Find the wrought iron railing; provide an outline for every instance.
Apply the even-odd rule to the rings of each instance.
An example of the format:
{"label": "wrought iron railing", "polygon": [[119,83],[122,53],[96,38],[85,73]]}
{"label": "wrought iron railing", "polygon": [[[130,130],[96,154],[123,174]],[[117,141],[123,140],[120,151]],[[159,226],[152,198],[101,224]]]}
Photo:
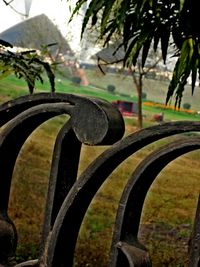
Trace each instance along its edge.
{"label": "wrought iron railing", "polygon": [[[134,153],[145,146],[166,137],[177,134],[189,132],[200,132],[200,122],[185,121],[181,122],[170,122],[146,128],[122,138],[124,133],[124,122],[120,112],[109,103],[103,100],[66,94],[53,94],[41,93],[17,98],[0,106],[0,124],[2,128],[0,132],[0,266],[45,266],[50,267],[73,266],[74,252],[79,231],[88,207],[93,199],[96,193],[107,178],[121,163]],[[15,255],[17,243],[17,232],[13,221],[9,218],[8,211],[9,197],[13,171],[17,157],[25,141],[34,130],[45,121],[60,114],[68,114],[69,118],[57,135],[53,153],[46,204],[40,253],[38,259],[16,264]],[[151,260],[145,247],[138,239],[138,232],[143,205],[149,188],[159,173],[167,164],[183,154],[200,148],[200,137],[184,138],[161,147],[146,157],[133,172],[125,187],[119,203],[110,254],[109,267],[151,266]],[[77,177],[81,144],[98,145],[111,145],[99,156]],[[199,266],[200,244],[200,210],[198,206],[190,248],[189,266]]]}

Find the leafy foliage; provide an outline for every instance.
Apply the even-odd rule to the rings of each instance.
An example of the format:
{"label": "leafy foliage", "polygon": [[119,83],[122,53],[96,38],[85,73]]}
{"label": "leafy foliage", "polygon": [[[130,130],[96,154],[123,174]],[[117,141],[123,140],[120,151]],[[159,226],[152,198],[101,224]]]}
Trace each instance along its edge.
{"label": "leafy foliage", "polygon": [[11,48],[13,48],[12,44],[9,43],[3,40],[0,40],[0,79],[1,79],[13,73],[15,74],[17,78],[21,79],[22,77],[26,81],[30,92],[32,94],[34,90],[36,80],[39,80],[43,84],[43,80],[42,76],[43,70],[45,70],[49,80],[51,87],[51,91],[54,92],[55,88],[54,74],[49,63],[44,61],[42,57],[37,54],[36,50],[31,50],[16,52],[11,51]]}
{"label": "leafy foliage", "polygon": [[80,85],[81,81],[81,78],[77,76],[73,76],[71,79],[73,83]]}
{"label": "leafy foliage", "polygon": [[[152,45],[155,51],[161,46],[162,58],[165,64],[169,46],[173,45],[175,50],[174,55],[178,57],[177,62],[174,69],[172,81],[170,83],[166,100],[167,104],[175,93],[175,105],[180,106],[182,96],[187,79],[191,74],[192,78],[192,92],[193,94],[197,77],[200,73],[200,66],[199,62],[200,54],[200,29],[198,25],[198,1],[192,0],[97,0],[91,0],[84,17],[82,28],[82,35],[89,22],[93,26],[99,23],[100,27],[99,37],[105,39],[105,45],[109,44],[115,36],[122,37],[122,41],[118,48],[123,46],[125,51],[124,62],[124,66],[130,67],[136,65],[140,52],[142,55],[142,67],[144,67],[151,45]],[[78,0],[75,7],[72,17],[77,13],[86,0]]]}
{"label": "leafy foliage", "polygon": [[109,84],[107,87],[108,92],[113,93],[114,93],[116,89],[115,85]]}
{"label": "leafy foliage", "polygon": [[183,108],[187,110],[189,110],[191,108],[191,104],[186,102],[186,103],[183,104]]}
{"label": "leafy foliage", "polygon": [[142,92],[142,99],[146,99],[147,97],[147,93],[146,92]]}

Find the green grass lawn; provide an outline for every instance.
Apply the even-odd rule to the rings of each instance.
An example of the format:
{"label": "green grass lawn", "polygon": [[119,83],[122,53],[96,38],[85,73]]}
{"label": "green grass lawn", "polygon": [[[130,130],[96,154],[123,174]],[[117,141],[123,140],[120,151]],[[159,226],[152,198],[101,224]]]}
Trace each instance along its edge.
{"label": "green grass lawn", "polygon": [[[130,84],[130,77],[123,78],[123,77],[118,75],[114,76],[109,73],[107,78],[106,76],[100,76],[96,76],[95,80],[96,84],[90,85],[86,87],[84,86],[76,85],[66,78],[56,79],[56,92],[60,92],[91,96],[105,99],[111,102],[115,100],[137,101],[136,95],[129,96],[128,93],[130,93],[130,88],[132,91],[132,81]],[[13,76],[10,76],[5,79],[0,80],[0,101],[3,102],[21,95],[28,94],[27,86],[25,81],[17,79]],[[148,121],[151,121],[154,115],[158,113],[164,112],[164,121],[177,120],[199,120],[199,116],[197,115],[180,112],[176,110],[171,110],[163,109],[156,107],[148,107],[143,104],[143,109],[144,121],[147,120],[147,124],[149,125]],[[48,80],[44,77],[44,84],[37,83],[37,88],[35,89],[35,93],[40,92],[50,92],[50,86]],[[124,91],[117,90],[115,94],[109,93],[106,89],[108,84],[111,83],[111,78],[113,84],[118,83],[118,86],[122,86],[121,82],[122,83],[126,84],[126,87],[123,84]],[[151,99],[149,92],[147,92],[148,100],[156,102],[159,98],[160,103],[164,103],[165,99],[165,95],[163,92],[164,89],[159,89],[161,90],[157,90],[158,99],[156,101],[153,95],[151,95]],[[158,83],[160,88],[164,88],[165,87],[162,87],[163,82],[153,81],[155,84]],[[152,84],[152,80],[148,80],[148,84]],[[129,90],[126,91],[125,88],[129,88]],[[133,119],[136,120],[136,115]],[[87,75],[90,77],[91,73]],[[92,74],[95,76],[95,73]]]}
{"label": "green grass lawn", "polygon": [[[96,86],[102,88],[106,89],[107,85],[111,84],[115,85],[117,92],[131,96],[137,98],[137,92],[135,86],[133,82],[132,77],[128,76],[125,76],[121,74],[114,74],[108,73],[104,75],[96,68],[95,72],[90,70],[85,70],[89,81]],[[166,97],[169,84],[169,81],[162,81],[151,79],[147,79],[145,78],[143,82],[143,90],[147,95],[148,100],[164,104]],[[191,108],[197,111],[200,110],[200,88],[196,87],[193,95],[192,95],[190,86],[186,85],[182,100],[182,104],[187,103],[191,103]]]}
{"label": "green grass lawn", "polygon": [[[144,229],[141,240],[146,244],[152,258],[154,267],[166,266],[171,267],[184,266],[183,262],[187,259],[187,244],[190,234],[195,212],[195,207],[199,193],[199,179],[200,175],[199,160],[199,150],[185,155],[168,165],[159,175],[148,194],[142,216],[142,222]],[[53,119],[43,124],[32,134],[23,147],[18,158],[14,173],[9,208],[9,212],[17,227],[20,244],[17,249],[17,259],[20,261],[37,257],[38,249],[38,241],[41,235],[41,226],[43,221],[46,193],[52,152],[57,132],[64,122],[63,116]],[[79,240],[76,250],[75,267],[94,267],[107,267],[108,251],[111,240],[117,205],[125,184],[135,168],[147,155],[162,145],[178,138],[174,136],[155,143],[141,150],[129,158],[112,173],[107,181],[98,192],[94,201],[90,206],[78,239]],[[110,94],[105,90],[107,81],[102,82],[103,77],[96,79],[96,85],[85,87],[75,85],[65,78],[56,82],[57,92],[84,94],[103,98],[111,101],[119,98],[129,100],[134,98],[122,95],[118,92],[114,94]],[[0,81],[0,103],[24,94],[28,94],[26,83],[11,76],[6,79]],[[80,174],[106,147],[83,146],[81,154]],[[175,111],[165,110],[164,120],[195,120],[199,117]],[[158,108],[144,107],[145,121],[145,126],[152,124],[151,119],[154,114],[160,112]],[[135,119],[126,118],[126,135],[138,129],[134,125]],[[50,87],[46,79],[44,85],[37,84],[36,92],[48,92]],[[114,84],[113,79],[109,78],[108,82]]]}

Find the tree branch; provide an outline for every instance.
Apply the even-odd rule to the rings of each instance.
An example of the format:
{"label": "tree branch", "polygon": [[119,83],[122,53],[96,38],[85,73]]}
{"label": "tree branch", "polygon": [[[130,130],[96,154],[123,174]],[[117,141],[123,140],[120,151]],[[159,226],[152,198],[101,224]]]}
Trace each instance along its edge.
{"label": "tree branch", "polygon": [[10,5],[10,3],[11,3],[15,0],[11,0],[10,2],[8,2],[4,0],[3,1],[6,5]]}
{"label": "tree branch", "polygon": [[155,63],[149,67],[148,66],[147,70],[144,72],[147,73],[152,69],[155,67],[156,67],[156,66],[162,59],[162,57],[159,57]]}
{"label": "tree branch", "polygon": [[8,2],[5,0],[2,1],[4,2],[6,6],[8,6],[15,12],[20,15],[25,17],[27,15],[25,14],[20,12],[15,9],[11,4],[14,0],[11,0]]}

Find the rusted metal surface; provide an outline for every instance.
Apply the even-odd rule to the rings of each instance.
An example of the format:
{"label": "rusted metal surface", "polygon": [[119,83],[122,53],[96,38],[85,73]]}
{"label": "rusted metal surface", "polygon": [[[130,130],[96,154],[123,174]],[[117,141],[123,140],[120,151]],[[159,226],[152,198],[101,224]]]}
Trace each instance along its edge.
{"label": "rusted metal surface", "polygon": [[189,249],[189,261],[188,266],[191,267],[195,266],[196,267],[200,266],[200,195],[199,195],[197,207],[196,214],[194,222],[193,230],[192,232],[190,244]]}
{"label": "rusted metal surface", "polygon": [[[17,240],[17,236],[15,227],[7,213],[12,175],[17,156],[22,146],[28,137],[40,124],[53,117],[62,114],[68,114],[70,118],[59,132],[54,149],[49,185],[43,234],[42,247],[41,251],[45,252],[46,246],[46,242],[52,229],[56,217],[62,203],[76,179],[78,166],[81,143],[92,145],[107,144],[112,144],[122,137],[124,132],[124,123],[120,113],[105,101],[101,100],[85,98],[64,94],[37,94],[37,95],[22,97],[4,104],[0,108],[0,121],[1,125],[6,124],[0,134],[0,220],[0,247],[2,248],[0,254],[0,261],[3,266],[10,264],[13,266],[13,262]],[[5,246],[6,242],[9,245]]]}
{"label": "rusted metal surface", "polygon": [[[162,138],[181,133],[200,131],[200,123],[187,121],[165,123],[144,129],[121,139],[124,132],[124,123],[119,111],[106,101],[65,94],[49,94],[43,93],[18,98],[0,106],[0,125],[3,126],[0,132],[0,254],[0,266],[15,266],[20,267],[25,266],[52,267],[73,266],[74,251],[78,234],[84,217],[90,204],[96,193],[107,178],[121,163],[138,150]],[[15,252],[17,244],[17,233],[15,227],[8,214],[8,204],[13,171],[18,154],[22,146],[30,134],[40,125],[47,120],[60,114],[67,114],[69,118],[57,135],[53,153],[49,181],[49,186],[47,195],[40,254],[38,259],[15,265]],[[109,267],[116,267],[147,267],[152,265],[147,249],[138,240],[138,232],[141,214],[146,195],[152,183],[156,178],[159,172],[170,162],[187,152],[200,148],[200,137],[193,138],[181,138],[179,142],[173,142],[160,148],[145,158],[133,173],[124,189],[118,208],[111,249]],[[83,143],[91,145],[112,145],[97,158],[77,177],[81,147]],[[199,244],[197,237],[199,233],[199,207],[197,213],[193,240]],[[192,245],[190,249],[193,253],[197,245]],[[199,256],[199,250],[195,253],[195,258]],[[198,266],[194,264],[189,266]]]}
{"label": "rusted metal surface", "polygon": [[137,240],[140,220],[143,204],[147,193],[151,185],[156,178],[160,171],[170,162],[180,156],[186,153],[200,148],[200,138],[191,138],[173,142],[165,146],[160,148],[145,158],[141,163],[136,169],[127,184],[122,195],[121,199],[119,203],[119,207],[116,222],[116,226],[114,231],[111,258],[111,266],[121,266],[123,258],[116,245],[122,240],[134,248],[143,248],[144,252],[146,250],[141,243]]}

